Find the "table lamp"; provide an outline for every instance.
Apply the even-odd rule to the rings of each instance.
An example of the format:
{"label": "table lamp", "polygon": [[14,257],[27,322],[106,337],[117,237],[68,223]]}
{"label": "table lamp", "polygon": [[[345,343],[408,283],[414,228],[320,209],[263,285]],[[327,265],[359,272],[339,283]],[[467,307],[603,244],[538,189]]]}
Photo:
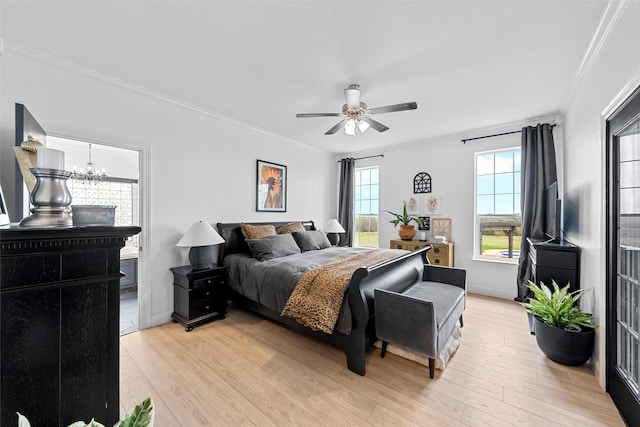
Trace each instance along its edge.
{"label": "table lamp", "polygon": [[176,245],[179,247],[190,247],[189,256],[189,261],[194,270],[200,270],[209,268],[213,262],[213,245],[224,243],[224,239],[217,233],[209,223],[202,221],[198,221],[193,223],[188,230]]}
{"label": "table lamp", "polygon": [[323,230],[327,235],[327,237],[330,243],[335,246],[340,242],[340,238],[339,233],[344,233],[346,232],[339,222],[335,219],[330,219],[324,226]]}

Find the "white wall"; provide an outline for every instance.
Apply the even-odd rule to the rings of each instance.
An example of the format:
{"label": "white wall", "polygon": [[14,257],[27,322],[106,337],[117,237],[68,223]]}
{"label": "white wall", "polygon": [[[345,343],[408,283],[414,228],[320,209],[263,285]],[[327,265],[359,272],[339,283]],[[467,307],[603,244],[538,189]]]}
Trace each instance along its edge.
{"label": "white wall", "polygon": [[621,10],[616,24],[595,56],[589,70],[575,90],[566,107],[564,136],[565,140],[564,165],[564,180],[565,210],[564,217],[565,231],[571,240],[581,247],[581,284],[583,288],[593,288],[595,292],[585,302],[588,309],[593,310],[596,322],[601,326],[597,329],[597,341],[594,367],[600,383],[604,387],[605,379],[606,285],[605,246],[606,242],[605,225],[605,122],[602,113],[626,86],[634,80],[636,87],[640,82],[640,2],[626,2]]}
{"label": "white wall", "polygon": [[[153,325],[167,321],[173,309],[173,294],[170,267],[188,264],[186,249],[174,247],[176,243],[192,222],[279,221],[297,219],[313,219],[321,226],[330,217],[335,217],[336,158],[293,141],[222,119],[210,112],[200,111],[163,100],[135,87],[131,88],[105,77],[43,55],[21,51],[5,44],[0,81],[2,111],[0,141],[2,187],[6,193],[13,189],[14,157],[12,149],[14,136],[14,103],[23,103],[47,131],[59,136],[141,151],[142,175],[140,180],[143,203],[142,221],[147,220],[142,236],[141,269],[142,278],[141,303],[148,307],[147,315]],[[255,212],[256,158],[288,165],[289,188],[287,213],[259,213]]]}

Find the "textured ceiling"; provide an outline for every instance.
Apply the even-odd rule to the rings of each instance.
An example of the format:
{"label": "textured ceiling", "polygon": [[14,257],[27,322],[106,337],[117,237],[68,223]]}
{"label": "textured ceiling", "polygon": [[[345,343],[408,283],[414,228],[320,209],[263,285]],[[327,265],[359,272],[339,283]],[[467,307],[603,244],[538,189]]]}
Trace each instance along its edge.
{"label": "textured ceiling", "polygon": [[[141,1],[33,2],[1,0],[0,12],[1,36],[7,41],[58,57],[264,131],[277,134],[332,153],[353,152],[556,114],[568,95],[585,54],[609,2],[596,0],[550,1],[256,1]],[[329,137],[323,133],[339,121],[335,118],[296,119],[297,112],[339,112],[345,101],[341,90],[353,82],[362,86],[362,100],[372,107],[410,101],[418,102],[418,110],[379,115],[374,118],[391,128],[385,134],[372,131],[352,138],[341,132]]]}

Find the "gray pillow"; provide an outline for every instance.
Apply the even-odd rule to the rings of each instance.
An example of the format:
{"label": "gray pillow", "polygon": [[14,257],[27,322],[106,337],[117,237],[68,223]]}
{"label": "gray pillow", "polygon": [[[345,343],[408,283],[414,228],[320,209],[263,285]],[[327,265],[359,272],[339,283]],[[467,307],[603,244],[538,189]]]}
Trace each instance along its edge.
{"label": "gray pillow", "polygon": [[313,250],[318,250],[332,247],[326,235],[323,231],[319,230],[314,230],[312,231],[296,232],[292,233],[294,239],[297,244],[302,252]]}
{"label": "gray pillow", "polygon": [[259,239],[245,239],[248,245],[255,258],[262,261],[294,254],[300,253],[300,249],[290,233],[266,237]]}

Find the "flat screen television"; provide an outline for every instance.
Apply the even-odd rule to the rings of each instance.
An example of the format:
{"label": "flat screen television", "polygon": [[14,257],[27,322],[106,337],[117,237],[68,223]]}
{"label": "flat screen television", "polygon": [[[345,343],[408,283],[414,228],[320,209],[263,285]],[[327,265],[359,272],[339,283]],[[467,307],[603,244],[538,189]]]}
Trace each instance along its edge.
{"label": "flat screen television", "polygon": [[544,193],[545,213],[545,224],[544,229],[545,235],[551,239],[560,241],[562,240],[561,231],[561,220],[562,216],[561,207],[561,201],[558,197],[558,192],[557,181],[554,182],[546,188]]}

